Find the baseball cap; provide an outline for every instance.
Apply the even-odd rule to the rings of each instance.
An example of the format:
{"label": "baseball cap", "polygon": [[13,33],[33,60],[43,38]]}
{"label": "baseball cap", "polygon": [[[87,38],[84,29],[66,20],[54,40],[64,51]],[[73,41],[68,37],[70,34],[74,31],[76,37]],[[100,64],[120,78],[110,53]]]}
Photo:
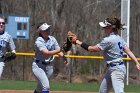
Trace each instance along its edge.
{"label": "baseball cap", "polygon": [[102,21],[104,22],[99,22],[99,24],[101,27],[105,27],[113,25],[106,20]]}
{"label": "baseball cap", "polygon": [[47,23],[43,23],[40,27],[39,25],[38,31],[47,31],[47,28],[48,30],[51,25],[48,25]]}

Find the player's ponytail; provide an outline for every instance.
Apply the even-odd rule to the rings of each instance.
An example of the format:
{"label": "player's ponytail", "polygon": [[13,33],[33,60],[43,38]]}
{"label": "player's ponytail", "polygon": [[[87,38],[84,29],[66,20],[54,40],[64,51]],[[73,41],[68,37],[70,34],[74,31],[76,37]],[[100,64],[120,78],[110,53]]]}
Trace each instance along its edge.
{"label": "player's ponytail", "polygon": [[107,18],[106,20],[113,25],[112,26],[114,32],[118,32],[118,30],[123,30],[124,28],[123,29],[124,24],[121,24],[121,22],[119,18],[115,17],[110,17],[112,18]]}
{"label": "player's ponytail", "polygon": [[[38,22],[37,28],[37,32],[40,32],[38,30],[40,26],[44,23],[46,22],[40,22],[39,24]],[[42,37],[42,34],[40,33],[38,33],[38,36]]]}

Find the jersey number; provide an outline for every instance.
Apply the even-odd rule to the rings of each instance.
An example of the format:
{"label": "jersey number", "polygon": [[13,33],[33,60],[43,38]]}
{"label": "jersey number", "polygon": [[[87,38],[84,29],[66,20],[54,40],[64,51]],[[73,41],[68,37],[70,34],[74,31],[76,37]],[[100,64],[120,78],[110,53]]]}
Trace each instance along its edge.
{"label": "jersey number", "polygon": [[123,56],[123,48],[120,42],[118,42],[118,44],[120,51],[121,56]]}
{"label": "jersey number", "polygon": [[1,48],[6,46],[6,44],[4,40],[0,40],[0,51],[3,49]]}

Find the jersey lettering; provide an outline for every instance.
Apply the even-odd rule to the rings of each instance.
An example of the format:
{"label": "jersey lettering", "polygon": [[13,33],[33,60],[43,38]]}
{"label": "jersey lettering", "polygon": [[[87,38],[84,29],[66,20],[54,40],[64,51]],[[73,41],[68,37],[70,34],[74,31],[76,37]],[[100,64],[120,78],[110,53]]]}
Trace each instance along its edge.
{"label": "jersey lettering", "polygon": [[120,42],[118,42],[118,44],[120,51],[121,56],[123,56],[123,48]]}
{"label": "jersey lettering", "polygon": [[2,50],[2,46],[0,44],[0,50]]}
{"label": "jersey lettering", "polygon": [[2,47],[5,47],[6,46],[6,42],[4,40],[0,40],[0,49],[1,51]]}

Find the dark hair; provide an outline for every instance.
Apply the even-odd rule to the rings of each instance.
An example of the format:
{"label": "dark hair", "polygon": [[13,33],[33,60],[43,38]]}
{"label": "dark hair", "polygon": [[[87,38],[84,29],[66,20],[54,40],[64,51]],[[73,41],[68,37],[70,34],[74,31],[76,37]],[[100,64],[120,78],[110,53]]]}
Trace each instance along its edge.
{"label": "dark hair", "polygon": [[[38,30],[40,26],[44,23],[46,22],[40,22],[41,23],[38,23],[37,28]],[[39,33],[38,36],[42,37],[41,33]]]}
{"label": "dark hair", "polygon": [[[37,25],[37,29],[40,29],[38,28],[46,22],[41,22]],[[44,31],[50,31],[50,27],[49,27]],[[41,33],[38,34],[40,35],[38,36],[43,37]]]}
{"label": "dark hair", "polygon": [[123,30],[124,29],[123,26],[125,24],[121,24],[121,22],[119,18],[115,17],[110,17],[112,18],[106,18],[107,22],[111,23],[114,30],[114,31]]}

